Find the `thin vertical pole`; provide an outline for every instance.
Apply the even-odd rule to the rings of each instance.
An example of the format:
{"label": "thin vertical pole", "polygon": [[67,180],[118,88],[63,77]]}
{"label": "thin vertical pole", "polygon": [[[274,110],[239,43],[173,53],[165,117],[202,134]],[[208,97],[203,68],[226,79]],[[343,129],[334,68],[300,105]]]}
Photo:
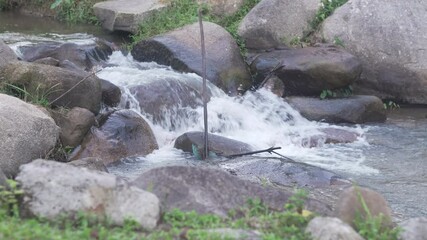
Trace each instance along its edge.
{"label": "thin vertical pole", "polygon": [[208,118],[207,111],[207,97],[206,76],[206,54],[204,36],[203,26],[202,19],[202,12],[201,7],[199,7],[198,12],[198,16],[200,29],[201,43],[202,65],[202,72],[203,84],[202,93],[203,103],[204,131],[204,154],[201,154],[203,160],[208,159],[209,154],[208,143],[208,125],[207,116]]}

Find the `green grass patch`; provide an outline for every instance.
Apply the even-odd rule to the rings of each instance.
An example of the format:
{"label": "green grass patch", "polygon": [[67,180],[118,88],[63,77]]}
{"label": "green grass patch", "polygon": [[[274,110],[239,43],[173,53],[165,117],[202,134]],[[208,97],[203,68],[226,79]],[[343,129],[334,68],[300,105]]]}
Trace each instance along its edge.
{"label": "green grass patch", "polygon": [[[306,193],[300,191],[285,205],[285,209],[281,212],[272,211],[257,199],[250,199],[245,206],[230,212],[229,216],[224,218],[213,214],[199,214],[195,212],[184,212],[176,209],[166,213],[162,216],[160,228],[151,232],[143,231],[135,221],[128,221],[121,227],[114,226],[107,221],[101,221],[91,216],[80,214],[72,218],[60,218],[52,223],[39,219],[22,219],[16,210],[18,201],[16,199],[23,194],[15,183],[12,190],[1,189],[0,193],[0,206],[5,206],[0,209],[0,239],[20,240],[25,239],[129,239],[225,239],[233,239],[218,233],[208,231],[209,229],[222,228],[248,229],[257,230],[262,233],[264,239],[310,239],[309,235],[304,232],[308,221],[313,217],[307,216],[298,211],[302,209]],[[7,196],[4,201],[1,196]]]}
{"label": "green grass patch", "polygon": [[98,25],[99,22],[94,13],[92,8],[94,4],[102,0],[55,0],[50,6],[50,8],[55,10],[57,14],[59,20],[74,24],[79,23],[88,23]]}
{"label": "green grass patch", "polygon": [[[140,25],[139,32],[132,37],[132,44],[134,45],[140,41],[156,35],[164,33],[186,25],[194,23],[198,21],[198,12],[199,6],[195,0],[171,0],[168,7],[164,9],[155,12],[144,20]],[[206,5],[202,5],[203,20],[213,22],[225,28],[235,39],[242,51],[244,51],[245,47],[244,41],[238,36],[237,31],[239,24],[244,17],[260,0],[245,0],[243,6],[234,14],[230,16],[220,17],[213,15],[210,10]]]}

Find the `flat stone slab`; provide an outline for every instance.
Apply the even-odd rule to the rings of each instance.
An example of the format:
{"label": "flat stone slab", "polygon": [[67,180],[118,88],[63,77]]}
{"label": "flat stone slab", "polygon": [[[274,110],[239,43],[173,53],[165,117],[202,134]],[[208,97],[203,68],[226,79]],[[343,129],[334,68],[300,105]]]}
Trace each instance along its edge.
{"label": "flat stone slab", "polygon": [[110,31],[120,30],[133,33],[137,32],[139,23],[141,23],[143,19],[153,12],[166,6],[166,5],[157,0],[114,0],[112,1],[107,1],[98,3],[93,6],[94,12],[96,16],[102,24],[102,27]]}

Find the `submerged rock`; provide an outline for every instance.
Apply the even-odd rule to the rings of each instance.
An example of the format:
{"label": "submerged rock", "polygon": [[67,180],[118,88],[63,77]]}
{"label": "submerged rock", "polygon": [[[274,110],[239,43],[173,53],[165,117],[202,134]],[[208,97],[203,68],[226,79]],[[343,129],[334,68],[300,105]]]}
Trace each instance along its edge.
{"label": "submerged rock", "polygon": [[[141,109],[150,119],[153,123],[166,125],[172,129],[176,127],[180,127],[179,119],[186,118],[191,119],[191,109],[202,106],[203,103],[201,93],[197,86],[185,83],[173,78],[164,78],[128,88],[138,102]],[[210,97],[210,93],[208,93],[208,97]]]}
{"label": "submerged rock", "polygon": [[88,157],[96,157],[101,159],[107,165],[126,157],[137,155],[144,156],[159,148],[154,135],[149,125],[142,117],[132,110],[119,110],[110,115],[103,125],[101,127],[92,129],[91,133],[86,136],[80,147],[75,150],[70,158],[73,160]]}
{"label": "submerged rock", "polygon": [[[253,151],[252,147],[248,144],[235,140],[212,134],[208,134],[209,151],[213,152],[220,156],[226,156],[244,153],[248,152]],[[199,152],[204,152],[200,149],[202,149],[204,145],[204,132],[187,132],[177,138],[175,141],[174,147],[182,150],[185,152],[193,153],[193,145],[197,148]]]}
{"label": "submerged rock", "polygon": [[[92,44],[80,45],[73,43],[60,43],[56,42],[42,43],[33,45],[23,46],[18,49],[22,55],[22,59],[26,61],[42,63],[52,65],[53,61],[45,62],[49,58],[57,60],[61,66],[69,66],[71,62],[75,69],[84,70],[88,70],[97,65],[101,65],[102,62],[107,60],[109,55],[111,55],[113,50],[113,44],[107,42],[103,40],[98,40]],[[44,63],[40,61],[44,59]],[[68,64],[64,62],[66,60]]]}
{"label": "submerged rock", "polygon": [[56,143],[59,135],[59,129],[52,118],[35,106],[24,102],[17,98],[3,94],[0,95],[0,168],[7,177],[15,177],[20,166],[42,156],[46,156]]}
{"label": "submerged rock", "polygon": [[[248,199],[253,199],[258,198],[265,204],[275,210],[283,210],[284,205],[293,193],[270,187],[264,187],[256,183],[242,180],[228,173],[218,169],[213,169],[182,166],[169,166],[149,170],[132,182],[137,187],[148,190],[157,195],[161,202],[163,210],[167,211],[178,208],[184,211],[190,211],[194,210],[200,213],[213,213],[222,216],[227,216],[229,210],[242,207]],[[329,206],[313,199],[306,200],[306,207],[310,210],[322,214],[330,215],[331,213]]]}
{"label": "submerged rock", "polygon": [[123,225],[127,219],[131,218],[144,228],[150,230],[155,228],[160,217],[159,199],[153,194],[129,185],[115,176],[109,174],[76,167],[63,163],[38,159],[29,164],[22,166],[19,174],[16,179],[21,185],[24,192],[23,207],[25,213],[50,220],[54,221],[63,215],[72,217],[81,212],[88,214],[94,214],[102,220],[108,219],[114,224]]}
{"label": "submerged rock", "polygon": [[366,0],[352,0],[335,10],[333,14],[325,20],[319,32],[319,38],[332,42],[336,39],[340,39],[347,50],[358,57],[364,66],[360,81],[356,82],[355,90],[362,94],[376,95],[382,98],[398,99],[411,103],[427,104],[427,39],[426,35],[427,29],[427,16],[426,12],[427,6],[427,1],[415,1],[381,0],[374,1]]}
{"label": "submerged rock", "polygon": [[247,49],[267,49],[276,47],[282,45],[287,44],[295,39],[302,38],[305,31],[309,29],[309,23],[315,15],[320,5],[318,0],[301,0],[297,1],[291,0],[263,0],[250,11],[241,22],[238,29],[238,33],[245,41]]}
{"label": "submerged rock", "polygon": [[328,99],[323,100],[318,98],[298,97],[290,97],[286,98],[286,101],[306,118],[310,120],[327,122],[328,123],[355,123],[378,122],[384,122],[386,119],[386,112],[384,108],[383,103],[380,99],[374,96],[357,95],[346,98]]}
{"label": "submerged rock", "polygon": [[231,160],[218,164],[223,168],[231,172],[238,177],[258,182],[260,179],[264,179],[274,184],[285,186],[314,189],[315,188],[324,188],[335,185],[350,185],[351,182],[330,171],[317,167],[303,163],[293,161],[289,159],[279,158],[264,158],[253,156],[248,156]]}
{"label": "submerged rock", "polygon": [[284,87],[283,91],[285,96],[300,95],[308,96],[319,95],[324,90],[342,88],[351,84],[360,77],[361,69],[361,65],[359,60],[354,56],[342,49],[331,46],[320,46],[318,47],[310,47],[298,49],[290,49],[276,50],[264,53],[252,55],[250,63],[251,71],[256,74],[256,81],[260,84],[273,70],[273,75],[282,80]]}
{"label": "submerged rock", "polygon": [[[202,64],[199,23],[195,23],[168,33],[156,36],[150,39],[142,41],[136,44],[131,52],[134,58],[139,61],[149,62],[154,61],[160,64],[167,65],[180,72],[191,72],[202,76]],[[209,22],[204,22],[204,35],[206,46],[207,79],[215,85],[225,91],[226,93],[237,94],[239,86],[246,90],[252,85],[251,77],[237,45],[233,37],[224,29],[220,26]]]}

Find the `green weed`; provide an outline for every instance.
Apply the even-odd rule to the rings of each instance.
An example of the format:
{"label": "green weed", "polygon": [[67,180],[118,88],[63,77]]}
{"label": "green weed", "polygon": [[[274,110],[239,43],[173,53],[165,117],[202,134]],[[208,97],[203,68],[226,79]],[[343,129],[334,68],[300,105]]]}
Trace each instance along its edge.
{"label": "green weed", "polygon": [[0,92],[16,97],[20,98],[26,102],[28,102],[45,107],[50,107],[50,104],[48,98],[49,95],[60,90],[56,88],[59,86],[59,83],[54,85],[47,90],[43,88],[40,84],[35,87],[35,89],[29,90],[23,85],[7,83],[0,84]]}
{"label": "green weed", "polygon": [[[272,211],[260,199],[249,199],[247,203],[228,217],[222,217],[212,214],[199,214],[195,212],[184,212],[180,210],[173,210],[163,215],[161,227],[152,232],[144,232],[135,221],[126,221],[124,226],[118,227],[114,226],[108,221],[104,221],[84,213],[79,213],[72,217],[64,217],[48,222],[41,219],[23,219],[16,215],[0,214],[0,239],[7,239],[163,239],[209,239],[213,240],[220,239],[234,239],[218,233],[209,231],[209,229],[222,228],[248,229],[257,230],[263,234],[263,239],[293,239],[297,240],[310,239],[309,235],[303,231],[311,217],[297,212],[303,208],[306,193],[298,191],[287,203],[283,211]],[[23,193],[15,184],[15,190],[12,196]],[[0,196],[6,195],[11,196],[3,191],[0,191]],[[5,200],[6,203],[15,203],[17,201]]]}
{"label": "green weed", "polygon": [[[164,33],[183,26],[197,22],[198,18],[198,12],[199,6],[195,0],[169,0],[169,6],[153,13],[145,19],[143,21],[140,25],[138,33],[131,38],[134,45],[140,41],[156,35]],[[236,33],[240,22],[246,15],[260,0],[245,0],[245,1],[241,8],[234,14],[230,16],[220,17],[212,15],[207,5],[201,5],[203,16],[203,20],[213,22],[225,28],[234,38],[241,49],[242,53],[246,53],[245,44],[242,38]]]}
{"label": "green weed", "polygon": [[96,2],[100,2],[102,0],[56,0],[51,4],[50,8],[57,10],[57,15],[59,19],[66,22],[75,24],[76,23],[89,23],[97,25],[100,23],[94,14],[92,7]]}
{"label": "green weed", "polygon": [[348,86],[343,88],[331,90],[327,89],[322,91],[319,97],[323,100],[325,99],[340,98],[345,98],[349,97],[353,95],[353,89],[351,85]]}
{"label": "green weed", "polygon": [[7,186],[4,186],[0,185],[0,216],[4,215],[11,216],[15,216],[15,217],[19,216],[19,208],[18,204],[19,202],[19,198],[22,196],[23,192],[19,187],[17,182],[13,180],[7,178],[6,182]]}
{"label": "green weed", "polygon": [[383,103],[384,109],[389,110],[396,110],[400,108],[400,105],[395,102],[391,100],[387,101]]}
{"label": "green weed", "polygon": [[321,0],[321,6],[317,12],[312,22],[311,21],[311,26],[313,30],[317,29],[320,24],[335,11],[335,9],[341,6],[347,2],[349,0]]}
{"label": "green weed", "polygon": [[364,239],[375,240],[395,240],[399,239],[399,235],[401,231],[400,227],[394,228],[388,227],[384,224],[385,218],[381,213],[379,216],[372,216],[371,212],[362,196],[358,190],[357,195],[362,207],[365,214],[360,213],[356,215],[356,219],[354,221],[355,226],[357,231]]}

